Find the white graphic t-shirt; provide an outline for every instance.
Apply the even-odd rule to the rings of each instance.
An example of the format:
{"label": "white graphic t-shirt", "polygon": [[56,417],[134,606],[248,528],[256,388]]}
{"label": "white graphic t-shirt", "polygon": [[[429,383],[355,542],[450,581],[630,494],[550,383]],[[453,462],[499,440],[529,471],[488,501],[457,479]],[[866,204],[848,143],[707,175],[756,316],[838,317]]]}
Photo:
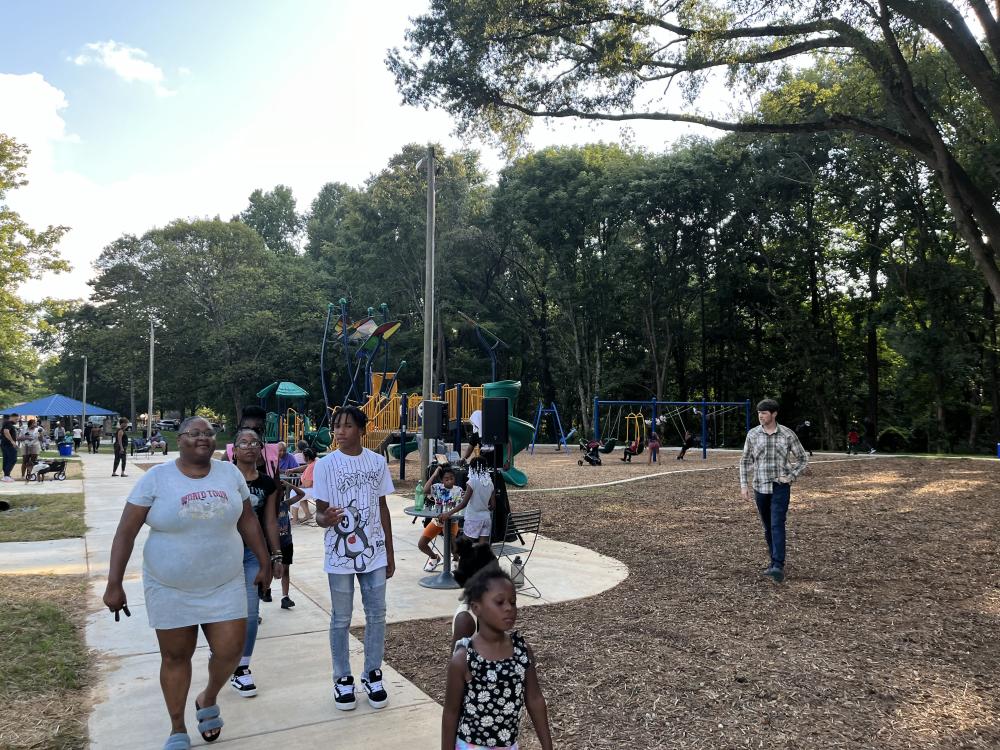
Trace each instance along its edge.
{"label": "white graphic t-shirt", "polygon": [[345,574],[363,573],[387,566],[385,535],[380,519],[379,498],[394,492],[385,457],[363,448],[359,456],[348,456],[338,450],[315,462],[312,493],[314,498],[344,510],[346,514],[339,525],[327,528],[325,536],[325,568],[326,573]]}

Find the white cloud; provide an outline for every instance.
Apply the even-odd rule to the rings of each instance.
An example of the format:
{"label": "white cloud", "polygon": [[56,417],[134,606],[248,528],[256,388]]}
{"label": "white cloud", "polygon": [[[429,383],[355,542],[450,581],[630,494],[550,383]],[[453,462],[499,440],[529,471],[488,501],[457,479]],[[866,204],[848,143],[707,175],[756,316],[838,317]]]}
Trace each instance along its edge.
{"label": "white cloud", "polygon": [[123,44],[112,40],[84,44],[84,52],[68,59],[78,66],[97,65],[110,70],[127,82],[138,82],[150,85],[158,96],[165,97],[177,93],[165,85],[165,75],[162,69],[148,60],[148,54],[142,49]]}

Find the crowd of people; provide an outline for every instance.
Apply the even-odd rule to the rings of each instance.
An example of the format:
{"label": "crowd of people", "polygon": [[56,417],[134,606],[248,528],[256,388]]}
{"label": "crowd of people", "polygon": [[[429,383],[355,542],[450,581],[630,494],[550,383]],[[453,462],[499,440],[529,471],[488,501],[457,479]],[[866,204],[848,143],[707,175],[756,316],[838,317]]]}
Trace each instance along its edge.
{"label": "crowd of people", "polygon": [[[397,569],[387,498],[395,489],[384,457],[362,446],[367,417],[354,406],[339,410],[332,423],[337,449],[320,458],[305,444],[293,455],[284,444],[266,445],[263,436],[266,414],[255,406],[244,410],[224,461],[215,460],[215,430],[207,420],[192,416],[179,427],[177,459],[149,469],[130,492],[114,539],[104,603],[113,612],[128,611],[123,576],[136,536],[144,523],[151,529],[143,552],[143,583],[149,623],[156,631],[161,657],[161,685],[172,728],[164,749],[183,750],[191,746],[183,715],[191,680],[191,661],[200,627],[212,650],[204,685],[195,700],[198,731],[207,742],[217,740],[224,728],[217,696],[227,681],[239,696],[254,697],[260,690],[250,667],[259,625],[259,601],[269,601],[272,581],[281,581],[283,609],[295,606],[289,595],[289,571],[293,561],[292,525],[301,512],[324,530],[324,566],[330,593],[329,639],[332,707],[345,712],[355,708],[360,693],[374,710],[388,706],[390,698],[382,671],[385,644],[386,590]],[[516,631],[516,587],[497,563],[490,546],[493,512],[498,498],[491,465],[478,456],[469,463],[463,489],[451,467],[437,466],[422,487],[427,497],[439,501],[444,511],[426,527],[419,544],[431,571],[441,563],[431,543],[438,534],[452,534],[458,562],[454,577],[464,587],[461,602],[451,622],[452,656],[448,664],[442,720],[442,749],[515,748],[522,713],[527,709],[543,749],[553,746],[532,650]],[[785,579],[785,529],[792,484],[807,469],[808,452],[793,430],[778,423],[778,403],[768,398],[756,405],[759,425],[748,431],[738,470],[742,498],[755,501],[769,558],[761,573],[779,584]],[[349,642],[355,587],[359,588],[365,617],[363,668],[357,683],[350,664]],[[116,468],[121,434],[125,420],[116,434]],[[463,510],[464,524],[460,531],[455,515]]]}
{"label": "crowd of people", "polygon": [[[264,445],[264,410],[245,408],[225,461],[214,460],[215,432],[207,420],[189,417],[179,428],[177,459],[149,468],[130,493],[115,535],[104,602],[113,613],[128,612],[123,576],[138,532],[145,523],[151,529],[143,553],[143,584],[150,626],[156,631],[161,657],[161,685],[172,728],[164,749],[181,750],[191,747],[183,712],[191,681],[191,661],[200,628],[212,649],[204,685],[195,698],[197,730],[208,743],[219,738],[223,724],[217,696],[227,681],[243,698],[257,695],[259,688],[250,667],[259,621],[259,601],[269,598],[272,581],[282,581],[282,607],[295,606],[288,596],[288,572],[293,560],[292,529],[293,507],[324,528],[324,566],[331,596],[330,646],[333,708],[344,711],[355,709],[359,691],[375,710],[388,706],[389,696],[382,672],[385,637],[386,588],[396,569],[387,496],[395,489],[384,457],[362,446],[366,415],[352,406],[338,411],[332,423],[338,449],[319,459],[306,445],[295,456],[283,445]],[[512,630],[516,620],[516,593],[509,576],[498,567],[489,546],[490,510],[495,494],[485,462],[472,461],[468,488],[456,494],[456,505],[467,511],[457,578],[465,583],[460,617],[456,616],[443,725],[446,747],[515,747],[523,707],[531,715],[544,748],[553,746],[530,647]],[[357,584],[365,612],[364,661],[358,692],[349,659],[349,632]]]}

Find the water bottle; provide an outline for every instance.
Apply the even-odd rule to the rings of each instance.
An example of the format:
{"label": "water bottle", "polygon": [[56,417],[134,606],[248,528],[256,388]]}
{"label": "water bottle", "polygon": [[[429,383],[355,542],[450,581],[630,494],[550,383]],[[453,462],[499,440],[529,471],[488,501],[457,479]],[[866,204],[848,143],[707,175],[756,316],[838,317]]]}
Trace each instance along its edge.
{"label": "water bottle", "polygon": [[424,487],[422,483],[418,483],[415,490],[415,508],[418,510],[422,510],[425,505],[425,496]]}
{"label": "water bottle", "polygon": [[510,570],[512,582],[516,588],[520,588],[524,586],[525,578],[523,570],[524,565],[519,555],[513,559]]}

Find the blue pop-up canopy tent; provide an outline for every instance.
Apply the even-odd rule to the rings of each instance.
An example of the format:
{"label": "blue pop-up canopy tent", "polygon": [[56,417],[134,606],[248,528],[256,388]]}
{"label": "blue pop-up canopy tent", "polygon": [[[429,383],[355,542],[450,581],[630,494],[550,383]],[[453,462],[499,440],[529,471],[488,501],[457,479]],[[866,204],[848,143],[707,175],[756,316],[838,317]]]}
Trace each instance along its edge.
{"label": "blue pop-up canopy tent", "polygon": [[[32,401],[14,405],[0,410],[0,415],[16,414],[43,417],[60,417],[72,415],[80,415],[83,411],[84,403],[78,400],[59,394],[52,394]],[[115,416],[116,412],[91,404],[86,404],[86,415],[91,416]]]}

